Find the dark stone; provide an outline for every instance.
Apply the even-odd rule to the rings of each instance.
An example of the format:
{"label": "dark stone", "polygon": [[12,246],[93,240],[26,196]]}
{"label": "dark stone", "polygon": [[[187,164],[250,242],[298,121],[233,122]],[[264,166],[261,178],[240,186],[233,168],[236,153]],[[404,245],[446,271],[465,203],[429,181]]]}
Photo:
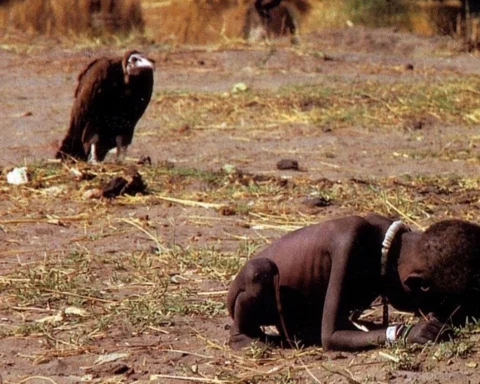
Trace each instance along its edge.
{"label": "dark stone", "polygon": [[299,165],[298,161],[290,159],[283,159],[277,162],[277,169],[282,170],[299,170]]}
{"label": "dark stone", "polygon": [[150,156],[148,156],[142,155],[138,161],[137,164],[142,165],[152,165],[152,161]]}
{"label": "dark stone", "polygon": [[307,206],[310,207],[326,207],[331,205],[332,203],[330,199],[323,197],[308,197],[302,201],[302,204]]}

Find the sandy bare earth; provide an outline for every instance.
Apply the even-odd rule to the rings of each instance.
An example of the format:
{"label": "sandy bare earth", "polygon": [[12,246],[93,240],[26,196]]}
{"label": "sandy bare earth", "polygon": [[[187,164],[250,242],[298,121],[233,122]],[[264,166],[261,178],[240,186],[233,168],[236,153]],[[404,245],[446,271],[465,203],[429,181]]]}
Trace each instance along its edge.
{"label": "sandy bare earth", "polygon": [[[333,216],[366,211],[377,206],[364,204],[360,196],[372,196],[357,180],[378,180],[394,190],[389,180],[415,180],[409,187],[413,196],[431,198],[433,210],[411,216],[422,225],[457,215],[479,222],[480,128],[480,89],[475,88],[480,71],[479,57],[459,51],[457,43],[449,38],[429,38],[383,30],[326,30],[304,36],[301,47],[293,48],[284,40],[256,46],[172,47],[152,45],[135,46],[156,60],[154,97],[136,131],[127,162],[133,163],[142,155],[149,155],[160,171],[139,167],[149,183],[150,195],[136,199],[123,198],[112,202],[80,198],[89,182],[65,183],[67,172],[51,161],[67,127],[77,73],[94,57],[123,53],[130,45],[72,46],[41,38],[29,47],[26,41],[5,41],[0,49],[0,166],[6,170],[26,164],[40,175],[37,184],[15,187],[0,183],[0,371],[4,383],[152,382],[271,382],[280,383],[313,382],[304,364],[321,383],[387,382],[392,383],[480,383],[479,327],[456,344],[404,352],[386,349],[357,353],[325,353],[320,349],[307,350],[301,358],[299,352],[277,350],[239,355],[226,348],[229,320],[223,303],[230,276],[245,260],[248,246],[261,247],[291,227]],[[242,182],[225,178],[221,182],[167,173],[166,160],[176,168],[216,173],[227,163],[249,174],[271,178],[273,185],[229,195]],[[338,203],[312,211],[301,207],[302,194],[321,183],[336,191]],[[181,276],[166,292],[186,300],[159,320],[147,310],[164,296],[157,292],[163,280]],[[245,211],[229,216],[212,207],[172,203],[160,198],[168,195],[215,204],[244,202]],[[59,323],[42,327],[35,321],[58,313],[68,307],[80,307],[87,311],[86,317],[67,315]],[[178,254],[158,258],[153,239],[126,220],[137,222]],[[457,95],[468,102],[442,106],[442,91],[448,103],[458,97],[447,93],[450,82],[471,85],[471,91]],[[208,258],[237,255],[238,263],[228,267],[216,259],[222,273],[210,270]],[[275,169],[275,163],[285,157],[299,161],[302,172]],[[416,109],[408,99],[408,88],[416,98],[420,94],[425,83],[424,107]],[[123,168],[88,168],[103,180]],[[236,83],[245,83],[250,90],[236,97],[230,93]],[[284,189],[276,182],[284,178],[299,188]],[[450,181],[436,191],[434,178]],[[143,296],[151,298],[142,310],[138,304]],[[107,363],[98,359],[119,352]],[[430,94],[430,86],[440,88],[439,94]],[[67,188],[57,193],[47,187]],[[353,114],[340,114],[350,107]],[[380,316],[378,307],[370,315]],[[341,193],[349,195],[342,204]],[[415,204],[413,197],[404,207]]]}

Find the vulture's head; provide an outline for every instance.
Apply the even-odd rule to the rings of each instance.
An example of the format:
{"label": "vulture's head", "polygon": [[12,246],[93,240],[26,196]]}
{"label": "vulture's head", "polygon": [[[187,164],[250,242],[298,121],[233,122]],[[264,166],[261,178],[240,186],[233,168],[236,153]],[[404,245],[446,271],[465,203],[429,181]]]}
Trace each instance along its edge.
{"label": "vulture's head", "polygon": [[123,67],[126,78],[138,75],[146,71],[154,71],[154,60],[150,59],[146,57],[138,51],[130,51],[125,54],[123,61]]}

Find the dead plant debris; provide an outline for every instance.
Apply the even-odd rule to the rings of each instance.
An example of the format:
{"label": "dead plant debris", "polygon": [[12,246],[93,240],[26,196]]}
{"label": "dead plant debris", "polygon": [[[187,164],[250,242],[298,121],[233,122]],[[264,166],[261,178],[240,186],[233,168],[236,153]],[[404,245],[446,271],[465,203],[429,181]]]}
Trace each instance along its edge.
{"label": "dead plant debris", "polygon": [[[334,62],[311,42],[295,48],[229,46],[185,51],[176,47],[160,47],[159,67],[181,77],[187,68],[209,77],[216,69],[223,82],[231,75],[225,62],[239,51],[255,56],[253,63],[234,74],[248,74],[249,90],[232,94],[231,87],[242,78],[227,83],[226,92],[189,90],[171,92],[160,87],[151,103],[143,125],[135,132],[135,139],[162,141],[168,137],[168,144],[185,145],[185,159],[162,148],[137,165],[143,188],[148,185],[148,193],[123,193],[136,176],[126,174],[129,165],[40,162],[8,166],[29,166],[29,183],[21,185],[9,185],[5,177],[0,178],[0,363],[4,382],[61,382],[67,374],[74,374],[78,382],[182,381],[186,382],[277,383],[338,382],[377,382],[434,379],[440,363],[443,373],[477,374],[479,324],[475,321],[458,331],[455,341],[419,349],[406,349],[400,346],[354,354],[331,354],[319,348],[284,350],[256,345],[237,355],[225,345],[229,322],[224,299],[230,281],[247,259],[284,233],[331,217],[375,211],[407,222],[413,228],[423,228],[435,221],[455,217],[479,222],[480,180],[476,172],[412,172],[414,165],[436,161],[449,165],[479,166],[479,76],[425,64],[410,57],[393,64],[350,59],[366,57],[334,52]],[[374,141],[378,136],[409,141],[401,150],[388,152],[379,143],[348,152],[347,160],[341,158],[343,148],[348,148],[354,135],[366,135]],[[316,159],[305,171],[283,174],[274,168],[276,159],[291,158],[304,160],[307,152]],[[262,89],[257,85],[272,75],[287,79],[308,75],[316,83]],[[371,175],[368,161],[360,167],[361,156],[405,167],[389,176]],[[199,165],[195,160],[203,154],[190,143],[213,141],[221,134],[229,139],[219,143],[233,146],[215,148],[213,156]],[[41,46],[5,45],[5,60],[20,53],[22,63],[29,66]],[[14,114],[31,108],[15,105],[23,100],[4,97],[16,110],[10,114],[25,124],[31,120]],[[105,48],[90,45],[60,52],[66,57],[79,50],[89,55]],[[114,184],[116,198],[101,198],[106,182],[121,176]],[[71,76],[78,64],[72,60],[55,79],[61,85],[62,78]],[[381,319],[379,308],[375,306],[364,314],[373,321]],[[295,142],[299,138],[319,140],[306,149]],[[411,320],[408,314],[391,311],[395,321]],[[246,156],[243,148],[253,146],[260,157]],[[444,136],[441,131],[461,126],[463,131]],[[224,153],[238,151],[243,157],[231,159]],[[334,171],[343,177],[325,177],[326,171]],[[388,48],[399,35],[389,33]],[[47,71],[54,64],[52,59],[40,71]],[[92,190],[100,194],[98,199],[89,198]],[[21,377],[15,371],[21,362],[23,369]],[[414,71],[405,66],[408,61],[414,63]],[[342,69],[330,75],[333,66]]]}

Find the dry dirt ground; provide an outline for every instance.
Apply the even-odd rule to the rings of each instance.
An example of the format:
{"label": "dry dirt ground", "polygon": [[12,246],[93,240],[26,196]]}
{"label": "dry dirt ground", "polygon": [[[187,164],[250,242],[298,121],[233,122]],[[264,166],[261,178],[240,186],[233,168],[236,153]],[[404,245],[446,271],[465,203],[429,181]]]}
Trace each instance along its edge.
{"label": "dry dirt ground", "polygon": [[[357,353],[326,353],[319,348],[294,351],[253,347],[244,352],[232,352],[226,345],[229,321],[224,304],[225,292],[234,274],[250,255],[287,231],[334,216],[373,211],[401,218],[416,229],[450,216],[480,222],[480,64],[478,57],[461,51],[458,44],[449,38],[425,38],[393,31],[356,29],[326,30],[304,36],[302,44],[294,49],[284,40],[253,46],[232,42],[210,47],[171,47],[126,40],[103,45],[9,36],[0,45],[0,113],[1,119],[0,166],[4,167],[0,183],[0,372],[4,383],[152,382],[259,383],[358,383],[375,382],[408,383],[480,383],[480,327],[474,324],[459,330],[453,341],[423,348],[392,347]],[[156,60],[154,97],[139,125],[125,165],[60,164],[52,160],[54,151],[66,131],[77,73],[95,56],[119,54],[135,46]],[[153,165],[136,165],[147,184],[147,194],[107,200],[90,197],[93,191],[147,154]],[[7,185],[5,175],[10,168],[27,165],[31,182],[21,186]],[[282,159],[297,159],[301,170],[278,170],[275,163]],[[379,306],[366,312],[373,321],[381,319]],[[395,319],[410,319],[409,315],[393,312]],[[304,202],[318,197],[316,207]]]}

